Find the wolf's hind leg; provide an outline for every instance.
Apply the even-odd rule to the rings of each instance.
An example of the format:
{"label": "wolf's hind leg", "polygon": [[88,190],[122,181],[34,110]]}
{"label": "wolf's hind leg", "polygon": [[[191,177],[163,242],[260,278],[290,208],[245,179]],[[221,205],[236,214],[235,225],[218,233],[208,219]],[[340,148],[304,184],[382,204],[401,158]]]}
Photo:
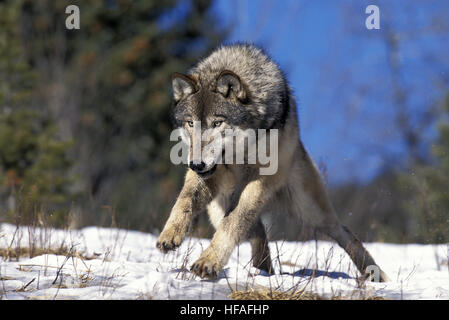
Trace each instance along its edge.
{"label": "wolf's hind leg", "polygon": [[272,265],[268,241],[264,225],[260,219],[258,219],[250,231],[248,239],[249,239],[251,245],[253,266],[266,272],[269,274],[274,274],[274,270]]}
{"label": "wolf's hind leg", "polygon": [[365,272],[377,270],[380,278],[373,277],[374,279],[383,282],[389,280],[385,274],[376,264],[374,260],[358,239],[353,235],[349,229],[341,225],[329,198],[319,172],[312,160],[304,149],[298,149],[298,162],[296,174],[291,175],[292,178],[289,185],[293,199],[293,210],[311,226],[334,239],[348,254],[362,275],[366,276]]}
{"label": "wolf's hind leg", "polygon": [[[374,281],[385,282],[390,280],[385,273],[379,268],[372,257],[369,253],[363,246],[359,239],[346,227],[342,225],[339,225],[333,228],[327,228],[323,231],[337,242],[348,254],[358,269],[364,277],[369,278]],[[378,278],[375,277],[376,269],[378,273]]]}

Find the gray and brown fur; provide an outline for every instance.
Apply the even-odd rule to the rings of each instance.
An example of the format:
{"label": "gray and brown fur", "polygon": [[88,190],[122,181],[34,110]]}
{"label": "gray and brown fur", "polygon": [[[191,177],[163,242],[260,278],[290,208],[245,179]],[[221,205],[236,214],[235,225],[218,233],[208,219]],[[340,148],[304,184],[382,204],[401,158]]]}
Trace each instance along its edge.
{"label": "gray and brown fur", "polygon": [[[322,182],[319,172],[300,141],[295,99],[284,76],[275,63],[257,47],[243,44],[220,47],[190,70],[186,75],[174,74],[172,78],[174,100],[173,105],[173,121],[176,127],[189,128],[188,121],[201,121],[202,128],[209,128],[222,121],[221,128],[279,129],[278,171],[273,175],[259,175],[259,165],[206,164],[202,167],[190,166],[187,172],[184,185],[156,245],[164,253],[177,248],[182,242],[194,218],[206,210],[216,231],[209,246],[192,266],[191,271],[202,277],[214,278],[224,267],[237,244],[248,239],[251,243],[253,266],[273,274],[266,232],[260,218],[263,212],[282,212],[286,220],[295,215],[304,223],[333,238],[349,255],[363,276],[368,266],[376,264],[359,240],[345,227],[339,221]],[[380,281],[387,281],[386,275],[380,270]]]}

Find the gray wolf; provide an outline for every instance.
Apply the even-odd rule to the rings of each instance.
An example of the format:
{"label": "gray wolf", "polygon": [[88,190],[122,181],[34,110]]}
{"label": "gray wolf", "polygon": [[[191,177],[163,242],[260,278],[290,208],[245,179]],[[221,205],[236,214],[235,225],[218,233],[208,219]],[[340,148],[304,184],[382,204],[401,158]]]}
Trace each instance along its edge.
{"label": "gray wolf", "polygon": [[[200,277],[213,278],[222,270],[237,244],[248,239],[251,245],[253,266],[270,273],[274,272],[272,265],[266,232],[260,217],[263,212],[282,212],[286,220],[295,215],[304,223],[331,237],[347,252],[363,277],[370,277],[364,272],[378,268],[378,281],[387,281],[387,277],[361,243],[348,229],[340,223],[323,184],[319,171],[302,144],[299,133],[296,103],[285,77],[277,65],[258,47],[247,44],[233,44],[219,47],[185,74],[175,73],[172,77],[173,103],[172,108],[173,121],[176,128],[184,128],[187,133],[186,139],[192,141],[196,123],[201,123],[200,132],[209,128],[219,132],[229,129],[278,129],[277,171],[273,174],[261,175],[259,169],[265,165],[258,162],[251,164],[220,164],[215,161],[216,157],[202,154],[195,158],[192,146],[189,150],[189,166],[185,178],[185,182],[163,230],[158,238],[157,247],[164,253],[177,248],[184,239],[193,219],[202,212],[207,211],[211,222],[216,230],[209,247],[205,249],[197,261],[192,264],[191,271]],[[214,139],[200,145],[202,150]]]}

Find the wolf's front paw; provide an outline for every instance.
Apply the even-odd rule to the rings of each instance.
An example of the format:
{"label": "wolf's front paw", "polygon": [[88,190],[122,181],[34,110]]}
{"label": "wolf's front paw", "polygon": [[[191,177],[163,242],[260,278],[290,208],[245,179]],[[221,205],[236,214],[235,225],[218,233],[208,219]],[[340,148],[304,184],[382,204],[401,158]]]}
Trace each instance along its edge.
{"label": "wolf's front paw", "polygon": [[171,250],[175,250],[178,246],[179,247],[182,242],[184,238],[183,234],[175,229],[176,228],[171,228],[167,229],[164,229],[160,235],[157,242],[156,246],[161,252],[166,253]]}
{"label": "wolf's front paw", "polygon": [[195,262],[193,264],[190,270],[195,274],[201,277],[202,278],[206,278],[213,279],[217,278],[218,274],[222,269],[222,266],[210,255],[209,255],[205,252],[203,252],[202,256]]}

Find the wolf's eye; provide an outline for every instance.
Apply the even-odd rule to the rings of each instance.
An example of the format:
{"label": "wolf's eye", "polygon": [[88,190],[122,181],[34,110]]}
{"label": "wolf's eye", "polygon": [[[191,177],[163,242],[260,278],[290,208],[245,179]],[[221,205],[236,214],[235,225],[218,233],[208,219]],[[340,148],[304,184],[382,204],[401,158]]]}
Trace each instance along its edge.
{"label": "wolf's eye", "polygon": [[212,124],[213,127],[216,128],[220,126],[222,126],[220,125],[224,122],[222,121],[214,121]]}
{"label": "wolf's eye", "polygon": [[194,125],[193,121],[187,121],[187,123],[189,127],[193,127]]}

